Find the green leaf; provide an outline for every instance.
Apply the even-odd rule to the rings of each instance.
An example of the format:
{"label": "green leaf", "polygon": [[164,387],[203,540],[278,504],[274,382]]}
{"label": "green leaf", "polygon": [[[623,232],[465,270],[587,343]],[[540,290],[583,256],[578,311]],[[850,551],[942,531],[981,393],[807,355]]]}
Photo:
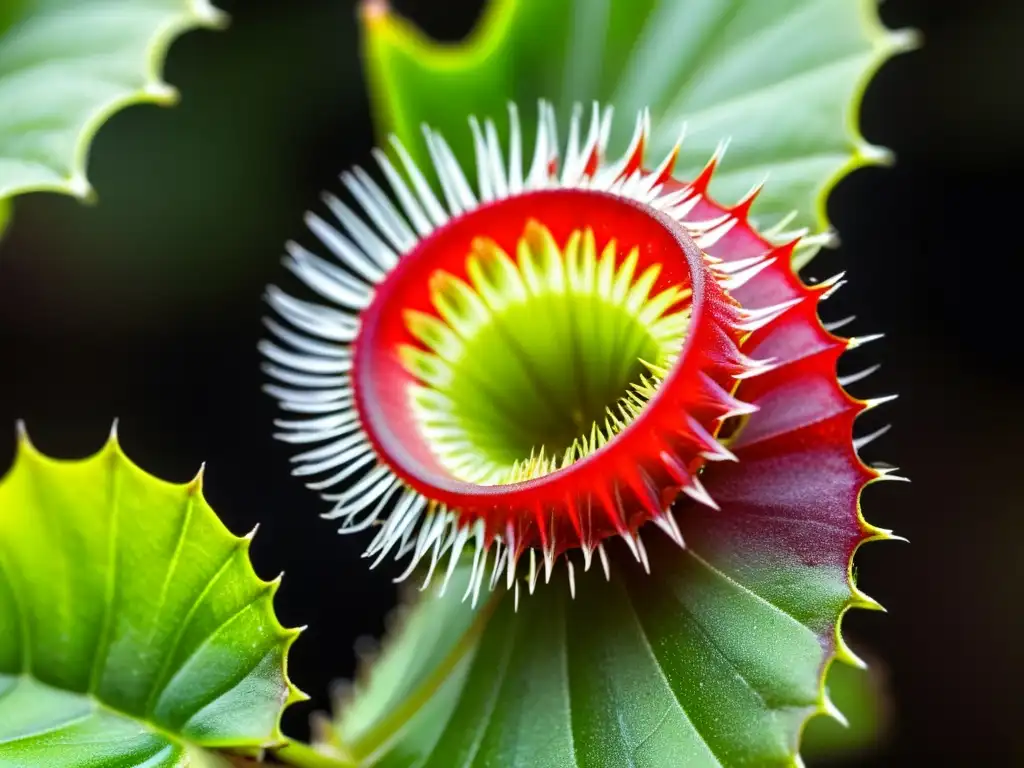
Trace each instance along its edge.
{"label": "green leaf", "polygon": [[913,45],[913,35],[886,31],[877,18],[872,0],[492,0],[477,28],[463,44],[447,45],[430,40],[404,20],[391,14],[382,1],[364,2],[364,53],[379,130],[397,134],[423,166],[430,166],[418,126],[424,122],[443,132],[465,167],[471,167],[472,139],[466,120],[469,113],[500,118],[509,99],[519,103],[528,136],[536,120],[535,102],[540,96],[553,101],[562,122],[570,115],[573,102],[596,100],[613,104],[624,119],[615,120],[611,149],[624,148],[634,125],[628,116],[645,107],[651,108],[653,134],[649,157],[661,159],[675,142],[684,121],[689,126],[677,176],[692,179],[722,140],[731,139],[730,148],[710,188],[717,199],[732,203],[770,174],[769,182],[752,211],[763,226],[796,211],[795,226],[826,227],[824,197],[838,178],[858,166],[883,160],[886,152],[867,143],[856,128],[859,99],[871,74],[890,54]]}
{"label": "green leaf", "polygon": [[11,196],[34,191],[53,191],[87,199],[93,194],[85,172],[89,145],[100,126],[118,110],[135,103],[172,104],[177,92],[161,80],[161,68],[167,49],[176,36],[192,28],[222,26],[226,17],[206,0],[134,0],[129,4],[112,0],[5,0],[0,13],[0,226],[1,232]]}
{"label": "green leaf", "polygon": [[355,686],[346,686],[335,698],[336,722],[323,729],[320,746],[348,759],[368,762],[377,756],[373,753],[399,730],[403,734],[401,744],[391,745],[386,764],[404,764],[402,755],[412,760],[433,744],[450,718],[461,692],[479,637],[498,601],[493,599],[476,611],[461,599],[470,580],[471,572],[468,562],[457,565],[446,593],[441,595],[436,584],[421,596],[400,606],[386,645],[379,657],[360,671],[360,679]]}
{"label": "green leaf", "polygon": [[[665,538],[648,541],[652,576],[624,557],[613,560],[611,583],[605,583],[599,567],[578,577],[575,600],[564,583],[565,569],[514,608],[512,597],[500,590],[478,614],[462,602],[458,582],[442,600],[424,599],[417,606],[373,670],[368,685],[336,722],[333,741],[339,752],[378,768],[484,766],[488,765],[544,767],[624,765],[643,766],[794,766],[800,730],[808,716],[832,710],[820,681],[831,631],[823,617],[841,612],[849,593],[843,578],[811,568],[783,574],[753,557],[748,570],[739,573],[726,552],[710,547],[681,551]],[[392,695],[376,681],[401,681],[402,707],[382,706]],[[684,526],[684,537],[696,533]]]}
{"label": "green leaf", "polygon": [[888,723],[889,705],[878,665],[874,664],[867,670],[844,664],[832,664],[826,682],[830,698],[847,721],[845,725],[831,718],[815,717],[808,723],[802,739],[802,753],[810,763],[831,758],[855,756],[878,746],[884,736]]}
{"label": "green leaf", "polygon": [[275,618],[272,602],[280,581],[261,581],[248,561],[251,536],[239,538],[229,533],[202,496],[202,474],[186,485],[166,484],[129,461],[113,437],[97,455],[78,461],[58,461],[39,454],[23,436],[13,469],[0,482],[0,766],[208,766],[216,759],[198,750],[212,748],[251,751],[284,743],[278,724],[284,707],[303,696],[286,678],[286,654],[299,631],[284,629]]}

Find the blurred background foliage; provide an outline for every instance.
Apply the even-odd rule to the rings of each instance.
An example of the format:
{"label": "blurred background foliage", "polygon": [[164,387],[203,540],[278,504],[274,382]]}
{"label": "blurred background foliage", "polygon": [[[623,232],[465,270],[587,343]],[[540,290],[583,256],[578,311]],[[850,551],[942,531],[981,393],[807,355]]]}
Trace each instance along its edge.
{"label": "blurred background foliage", "polygon": [[[263,523],[253,554],[261,576],[289,571],[277,602],[284,624],[311,624],[293,655],[293,677],[315,700],[290,712],[289,730],[301,735],[307,713],[328,703],[322,679],[353,674],[356,637],[380,635],[395,597],[392,568],[367,572],[358,537],[336,537],[316,497],[288,475],[287,451],[270,438],[274,405],[259,392],[258,355],[263,286],[286,278],[279,264],[285,239],[305,240],[300,216],[349,164],[366,163],[373,138],[359,58],[355,7],[351,0],[294,0],[290,3],[221,1],[234,20],[227,31],[190,33],[173,47],[165,76],[183,95],[176,108],[135,107],[115,117],[96,137],[89,169],[100,203],[91,207],[53,194],[22,197],[0,247],[0,425],[25,418],[39,447],[58,455],[80,455],[98,448],[117,415],[125,449],[152,473],[184,481],[206,459],[209,498],[235,532]],[[880,660],[891,695],[892,719],[885,744],[849,764],[893,765],[924,757],[945,765],[1008,765],[1024,759],[1024,743],[1019,738],[1024,570],[1018,435],[1024,427],[1024,405],[1016,377],[1018,312],[1011,292],[1020,271],[1019,179],[1024,169],[1024,92],[1020,87],[1024,6],[1015,0],[886,0],[881,14],[891,27],[916,26],[924,33],[925,48],[887,64],[867,93],[862,123],[868,140],[895,149],[896,167],[858,171],[835,190],[828,208],[843,245],[818,257],[806,273],[819,279],[845,269],[850,282],[826,306],[827,320],[857,313],[851,333],[887,332],[888,337],[843,361],[851,371],[881,359],[883,370],[853,390],[859,395],[900,391],[902,399],[861,423],[865,431],[892,419],[896,429],[870,447],[868,458],[899,463],[914,485],[871,487],[864,498],[868,519],[909,537],[911,545],[867,546],[857,557],[861,586],[889,608],[889,615],[854,613],[845,622],[852,645]],[[457,39],[470,29],[483,0],[395,1],[394,6],[440,38]],[[8,466],[14,427],[0,447],[0,466]]]}

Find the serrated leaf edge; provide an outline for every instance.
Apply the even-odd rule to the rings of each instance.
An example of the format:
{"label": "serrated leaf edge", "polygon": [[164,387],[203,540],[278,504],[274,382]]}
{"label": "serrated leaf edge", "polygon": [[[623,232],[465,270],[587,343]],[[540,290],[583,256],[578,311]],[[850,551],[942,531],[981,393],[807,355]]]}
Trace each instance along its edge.
{"label": "serrated leaf edge", "polygon": [[[517,0],[489,0],[480,19],[463,41],[453,43],[438,41],[428,36],[413,23],[392,12],[386,0],[361,0],[359,16],[363,27],[363,54],[367,61],[366,76],[370,82],[370,95],[383,94],[383,98],[371,98],[370,102],[375,124],[395,127],[408,123],[397,102],[382,85],[386,82],[387,60],[378,43],[384,39],[396,47],[404,47],[410,56],[418,57],[440,70],[461,67],[489,55],[501,41],[504,30],[510,23]],[[832,232],[827,210],[827,200],[834,187],[851,172],[863,167],[891,165],[894,160],[890,150],[867,141],[860,129],[859,120],[863,99],[868,86],[881,67],[893,56],[916,49],[922,43],[919,33],[911,27],[893,31],[884,25],[877,12],[878,0],[852,0],[859,4],[862,30],[871,48],[870,59],[853,85],[843,128],[849,146],[847,162],[818,184],[814,206],[818,233]],[[793,266],[797,272],[810,262],[823,245],[833,245],[833,238],[823,238],[819,246],[801,249],[793,255]],[[421,152],[419,145],[408,148],[414,155]]]}
{"label": "serrated leaf edge", "polygon": [[69,195],[86,202],[95,202],[96,196],[87,175],[87,165],[92,142],[102,125],[115,114],[125,108],[137,104],[175,105],[179,99],[178,91],[164,81],[162,75],[163,63],[171,44],[182,34],[196,28],[221,29],[228,24],[228,16],[207,0],[187,0],[183,11],[167,20],[151,37],[146,48],[147,64],[145,85],[136,91],[106,102],[97,107],[83,125],[77,137],[72,151],[71,174],[61,183],[49,183],[13,185],[7,189],[0,189],[0,233],[4,228],[5,220],[9,220],[10,210],[4,211],[4,205],[9,207],[11,198],[29,192],[51,192]]}
{"label": "serrated leaf edge", "polygon": [[[120,445],[116,420],[105,443],[94,453],[78,459],[63,459],[50,456],[42,452],[32,443],[24,422],[18,421],[16,427],[17,436],[15,457],[11,466],[0,478],[0,486],[24,463],[33,462],[43,466],[60,466],[79,465],[107,458],[122,462],[126,470],[143,474],[148,482],[193,494],[213,512],[203,493],[205,464],[201,466],[193,478],[185,483],[173,483],[151,474],[130,459]],[[220,745],[212,742],[201,745],[205,749],[224,749],[243,754],[257,754],[263,751],[286,746],[292,743],[281,731],[281,719],[285,710],[293,704],[308,700],[309,696],[294,685],[288,674],[288,657],[291,647],[307,627],[285,628],[277,618],[276,613],[272,613],[273,629],[282,644],[282,679],[286,688],[286,694],[281,701],[272,733],[264,740],[240,741]],[[258,530],[258,525],[244,536],[235,536],[214,512],[215,524],[245,552],[251,576],[262,590],[267,591],[271,604],[281,584],[283,573],[271,580],[261,579],[255,572],[249,552],[253,540]],[[147,719],[116,709],[90,693],[82,694],[94,701],[99,708],[143,725],[150,731],[186,748],[199,746]]]}

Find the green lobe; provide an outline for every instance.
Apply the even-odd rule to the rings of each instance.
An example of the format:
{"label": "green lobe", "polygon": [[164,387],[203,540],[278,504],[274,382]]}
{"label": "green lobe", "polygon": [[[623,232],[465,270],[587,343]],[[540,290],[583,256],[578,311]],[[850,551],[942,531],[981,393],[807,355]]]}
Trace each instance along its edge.
{"label": "green lobe", "polygon": [[468,114],[501,118],[510,99],[519,104],[527,137],[535,126],[537,98],[553,101],[563,128],[575,102],[597,100],[614,105],[618,113],[610,145],[613,152],[625,148],[637,110],[650,107],[653,131],[648,160],[659,162],[676,140],[684,121],[689,129],[676,176],[692,179],[723,140],[731,140],[730,149],[710,189],[716,198],[731,204],[770,174],[770,181],[752,211],[764,227],[796,211],[794,226],[825,227],[824,198],[837,179],[856,166],[885,159],[885,152],[868,144],[857,130],[857,107],[868,78],[887,56],[914,43],[912,35],[889,33],[878,21],[872,0],[566,0],[491,0],[480,25],[465,42],[454,45],[436,43],[376,2],[364,2],[364,53],[379,130],[397,134],[423,166],[430,165],[418,126],[425,121],[445,136],[466,168],[471,167],[472,139],[466,120]]}
{"label": "green lobe", "polygon": [[[612,558],[612,580],[606,584],[598,566],[582,575],[577,561],[575,600],[570,596],[564,567],[556,568],[552,582],[521,598],[517,613],[511,596],[500,589],[472,624],[473,610],[460,602],[458,584],[443,600],[423,599],[394,641],[371,674],[384,679],[406,679],[406,712],[385,714],[379,693],[368,687],[335,724],[336,747],[366,764],[389,768],[508,766],[596,768],[611,765],[652,766],[795,766],[801,729],[807,718],[828,708],[820,681],[831,629],[815,619],[836,611],[832,594],[844,591],[844,576],[809,569],[793,575],[788,595],[772,595],[772,569],[747,571],[742,579],[715,550],[680,549],[666,538],[647,536],[652,576],[624,557]],[[380,719],[352,730],[352,711]],[[422,639],[428,649],[418,660],[408,651]],[[432,663],[442,674],[423,674]],[[612,546],[622,556],[624,545]]]}
{"label": "green lobe", "polygon": [[[387,640],[379,659],[362,670],[355,686],[343,692],[335,701],[336,721],[325,730],[321,747],[338,753],[361,764],[383,759],[385,765],[412,765],[424,751],[434,744],[449,720],[461,694],[480,636],[498,602],[493,600],[475,611],[461,599],[470,582],[471,570],[467,562],[456,567],[447,591],[440,595],[436,582],[422,598],[400,606],[394,632]],[[396,733],[401,733],[400,741],[393,740]]]}
{"label": "green lobe", "polygon": [[289,683],[285,668],[287,651],[298,632],[280,627],[271,602],[279,582],[264,582],[253,573],[248,554],[251,537],[239,538],[228,532],[201,495],[201,476],[184,486],[162,482],[129,462],[113,437],[98,454],[80,461],[58,461],[41,455],[23,437],[14,467],[0,483],[0,766],[203,766],[217,764],[197,748],[220,748],[250,751],[283,743],[278,721],[284,707],[303,696]]}
{"label": "green lobe", "polygon": [[133,0],[130,4],[104,0],[7,0],[0,12],[0,226],[2,230],[9,198],[30,191],[54,191],[87,199],[92,192],[85,173],[89,144],[100,126],[118,110],[135,103],[174,103],[176,92],[161,80],[161,68],[168,46],[177,35],[192,28],[219,26],[225,17],[206,0]]}

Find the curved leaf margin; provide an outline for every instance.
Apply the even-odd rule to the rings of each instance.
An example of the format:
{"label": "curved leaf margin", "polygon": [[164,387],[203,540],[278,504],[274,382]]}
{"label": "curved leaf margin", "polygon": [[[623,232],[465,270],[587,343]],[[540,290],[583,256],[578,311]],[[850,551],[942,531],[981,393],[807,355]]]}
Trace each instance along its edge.
{"label": "curved leaf margin", "polygon": [[[12,571],[12,546],[18,546],[17,531],[3,524],[5,519],[33,514],[31,502],[5,509],[0,506],[0,571],[8,584],[9,608],[17,612],[16,625],[21,629],[7,638],[15,637],[15,645],[0,646],[4,654],[0,662],[22,664],[21,669],[0,669],[0,676],[26,681],[38,695],[79,696],[91,701],[89,717],[116,718],[111,722],[131,721],[153,736],[180,750],[189,764],[204,765],[217,762],[205,749],[228,750],[236,753],[257,755],[268,749],[275,751],[303,751],[303,745],[292,742],[280,731],[282,713],[292,704],[309,698],[289,680],[287,665],[289,649],[305,628],[287,629],[281,625],[273,611],[273,600],[281,582],[281,576],[269,581],[261,579],[252,569],[249,551],[256,530],[245,536],[235,536],[224,525],[203,496],[204,467],[188,483],[169,483],[149,474],[129,459],[120,446],[115,426],[103,447],[90,457],[72,460],[52,458],[36,449],[29,439],[23,425],[19,422],[17,451],[13,465],[0,479],[0,503],[16,498],[18,484],[36,485],[47,474],[52,482],[45,490],[54,492],[57,498],[73,488],[86,499],[96,490],[86,485],[91,472],[108,484],[110,493],[128,480],[156,497],[170,498],[185,504],[178,542],[170,563],[180,562],[177,554],[184,541],[187,529],[202,524],[213,538],[207,546],[226,550],[228,555],[210,583],[214,583],[233,561],[240,564],[244,588],[254,595],[253,600],[266,602],[266,627],[260,627],[274,642],[271,655],[279,656],[279,665],[275,672],[281,687],[275,694],[266,689],[261,696],[255,687],[248,694],[248,701],[274,706],[269,730],[257,736],[235,737],[218,734],[215,727],[208,733],[201,733],[210,723],[195,725],[201,735],[185,736],[152,719],[152,714],[141,715],[110,703],[94,688],[103,681],[110,666],[96,667],[95,650],[88,660],[90,668],[87,690],[62,685],[58,668],[24,670],[24,666],[38,655],[40,639],[45,643],[54,639],[34,637],[28,623],[38,624],[22,604],[15,584],[9,575]],[[96,641],[105,645],[109,665],[116,614],[109,606],[103,608],[102,630]],[[111,518],[107,561],[96,570],[111,569],[103,578],[109,591],[114,561],[120,558],[113,532],[119,529]],[[166,658],[154,680],[166,686],[185,668],[166,667]],[[135,643],[140,627],[132,627],[122,642]],[[56,642],[64,645],[76,643],[75,638],[61,636]],[[76,538],[75,526],[69,526],[62,532]],[[0,690],[0,701],[18,685]],[[187,627],[197,601],[186,616],[182,631]],[[69,662],[58,655],[54,657],[68,671]],[[204,703],[201,713],[219,700]],[[122,697],[126,694],[115,685],[113,689]],[[123,479],[116,486],[114,478],[119,473]],[[154,693],[147,694],[147,710]],[[90,563],[79,561],[84,572]],[[97,668],[101,670],[99,681],[94,680]],[[209,680],[211,669],[201,676]],[[114,596],[106,592],[108,604]],[[168,571],[164,578],[169,578],[174,571]],[[75,744],[70,743],[73,758]],[[15,495],[8,499],[4,492]]]}
{"label": "curved leaf margin", "polygon": [[222,29],[228,24],[228,16],[207,0],[182,0],[183,7],[178,13],[168,16],[150,36],[145,52],[146,59],[143,85],[96,104],[89,115],[77,128],[77,132],[67,165],[71,171],[61,181],[5,179],[0,175],[0,235],[11,218],[12,199],[19,194],[43,191],[70,195],[86,202],[93,202],[96,195],[87,177],[87,166],[91,142],[103,124],[115,114],[128,106],[147,103],[168,106],[176,104],[179,98],[178,91],[162,79],[163,64],[170,46],[179,35],[197,28]]}
{"label": "curved leaf margin", "polygon": [[[362,0],[360,16],[363,29],[363,53],[375,122],[381,132],[398,134],[421,167],[432,168],[426,149],[418,139],[419,118],[406,114],[401,103],[401,94],[392,84],[398,80],[394,73],[394,56],[419,64],[440,82],[453,78],[491,57],[506,57],[508,52],[502,49],[506,32],[512,27],[520,0],[490,0],[477,24],[465,40],[452,44],[431,39],[412,23],[392,12],[386,0]],[[867,86],[878,70],[891,56],[917,48],[920,42],[918,33],[913,29],[891,30],[882,23],[877,11],[878,0],[848,0],[856,3],[864,37],[870,51],[867,63],[851,86],[842,132],[847,146],[847,160],[819,182],[811,199],[802,205],[811,213],[804,217],[795,207],[791,217],[783,217],[783,221],[822,232],[832,232],[827,212],[827,197],[837,183],[854,170],[867,166],[892,164],[892,153],[866,140],[859,127],[860,109]],[[793,255],[794,268],[799,270],[811,260],[819,248],[803,248]],[[495,90],[492,82],[474,83],[463,78],[461,90],[488,92]],[[774,239],[783,242],[793,236],[793,232],[779,232]],[[458,156],[462,137],[449,137]],[[766,198],[762,197],[753,207],[755,217]],[[433,124],[434,129],[445,129],[445,125]],[[675,139],[673,135],[664,137],[667,142]]]}

